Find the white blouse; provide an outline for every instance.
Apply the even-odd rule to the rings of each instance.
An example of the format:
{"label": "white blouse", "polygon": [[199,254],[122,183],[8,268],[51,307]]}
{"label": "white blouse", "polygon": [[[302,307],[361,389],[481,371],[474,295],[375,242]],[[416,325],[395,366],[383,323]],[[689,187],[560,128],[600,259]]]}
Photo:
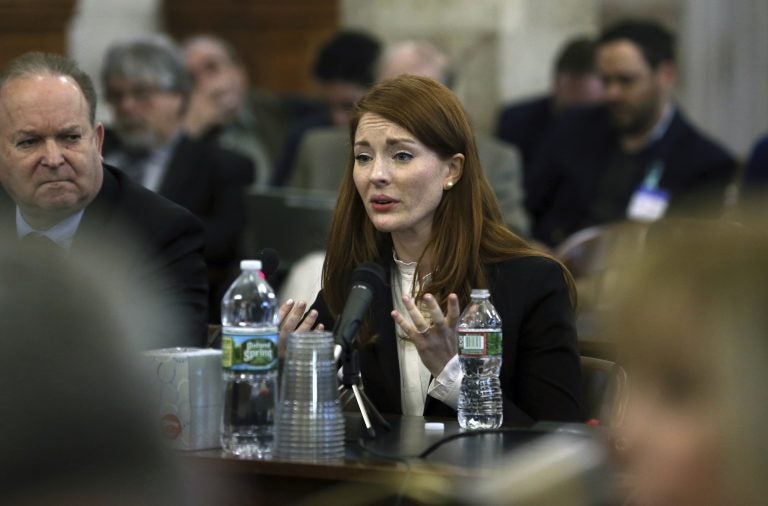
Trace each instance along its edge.
{"label": "white blouse", "polygon": [[[456,409],[462,374],[457,354],[448,362],[437,378],[431,380],[431,374],[421,360],[414,344],[406,338],[407,334],[401,329],[399,325],[395,324],[399,366],[400,370],[401,407],[404,415],[423,415],[426,396],[429,395]],[[422,279],[418,280],[414,286],[416,262],[403,262],[395,257],[397,269],[393,269],[391,274],[393,307],[409,321],[410,316],[402,300],[404,294],[412,298],[414,293],[418,293]],[[421,311],[428,323],[432,322],[426,311]]]}

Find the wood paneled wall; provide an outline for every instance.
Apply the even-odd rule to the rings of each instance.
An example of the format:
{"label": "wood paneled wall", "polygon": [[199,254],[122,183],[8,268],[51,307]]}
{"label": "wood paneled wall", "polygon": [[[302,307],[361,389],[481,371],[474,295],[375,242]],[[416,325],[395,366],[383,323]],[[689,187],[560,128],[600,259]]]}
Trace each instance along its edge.
{"label": "wood paneled wall", "polygon": [[11,59],[25,52],[36,50],[63,54],[67,54],[67,29],[73,13],[76,0],[0,0],[0,67]]}
{"label": "wood paneled wall", "polygon": [[200,33],[211,33],[228,40],[239,52],[249,70],[253,84],[280,92],[309,93],[312,88],[310,69],[317,49],[338,27],[338,0],[164,0],[161,9],[167,31],[178,40]]}

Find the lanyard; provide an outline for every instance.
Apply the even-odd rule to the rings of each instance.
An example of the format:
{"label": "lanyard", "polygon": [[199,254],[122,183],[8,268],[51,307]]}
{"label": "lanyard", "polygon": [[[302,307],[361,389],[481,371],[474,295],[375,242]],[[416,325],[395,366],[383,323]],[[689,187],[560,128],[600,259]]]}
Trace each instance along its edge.
{"label": "lanyard", "polygon": [[641,188],[649,190],[656,190],[662,176],[664,172],[664,165],[663,161],[657,159],[657,160],[653,162],[642,183]]}

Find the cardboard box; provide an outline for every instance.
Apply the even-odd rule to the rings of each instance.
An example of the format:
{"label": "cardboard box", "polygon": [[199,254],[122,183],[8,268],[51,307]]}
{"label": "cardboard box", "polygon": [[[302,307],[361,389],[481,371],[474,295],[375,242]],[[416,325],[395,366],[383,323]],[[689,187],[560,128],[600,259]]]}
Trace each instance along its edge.
{"label": "cardboard box", "polygon": [[216,448],[220,446],[220,428],[223,404],[221,361],[221,350],[189,348],[168,348],[144,352],[147,359],[149,387],[149,400],[160,431],[165,441],[174,449],[193,450]]}

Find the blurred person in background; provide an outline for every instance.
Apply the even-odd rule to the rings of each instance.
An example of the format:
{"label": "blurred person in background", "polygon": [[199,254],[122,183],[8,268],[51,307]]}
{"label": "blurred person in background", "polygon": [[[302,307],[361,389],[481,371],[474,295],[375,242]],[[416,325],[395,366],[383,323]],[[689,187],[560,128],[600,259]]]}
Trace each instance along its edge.
{"label": "blurred person in background", "polygon": [[500,139],[516,146],[521,152],[526,172],[532,170],[534,159],[548,133],[552,130],[561,114],[575,106],[598,103],[602,98],[602,83],[596,69],[594,41],[584,36],[567,40],[556,57],[550,93],[523,101],[508,104],[500,111],[496,127],[495,135]]}
{"label": "blurred person in background", "polygon": [[143,37],[115,44],[107,50],[102,71],[102,84],[113,115],[112,127],[106,130],[104,145],[104,158],[139,183],[189,210],[202,221],[205,231],[205,259],[208,269],[209,295],[209,322],[219,322],[220,300],[228,285],[237,274],[242,236],[246,223],[245,190],[253,181],[253,167],[248,159],[219,147],[214,137],[206,136],[194,139],[183,131],[184,114],[190,97],[192,83],[179,50],[169,40],[159,37]]}
{"label": "blurred person in background", "polygon": [[224,39],[210,35],[197,35],[185,41],[183,45],[186,66],[193,79],[193,89],[184,122],[187,133],[193,138],[213,134],[223,148],[234,151],[250,159],[256,170],[254,181],[257,185],[267,185],[271,179],[275,163],[281,151],[291,115],[286,104],[277,96],[263,89],[251,87],[248,73],[243,61],[232,45]]}
{"label": "blurred person in background", "polygon": [[363,96],[375,80],[375,71],[380,52],[380,43],[371,35],[357,31],[341,31],[328,40],[318,52],[312,71],[317,88],[320,100],[325,105],[325,110],[299,120],[291,127],[272,180],[272,186],[286,186],[292,177],[299,148],[305,134],[313,129],[328,127],[347,128],[356,102]]}
{"label": "blurred person in background", "polygon": [[[312,189],[321,189],[336,192],[345,170],[349,146],[348,128],[319,128],[307,132],[300,146],[290,186]],[[514,231],[522,236],[527,236],[529,232],[529,223],[523,202],[521,157],[515,148],[479,132],[475,132],[481,162],[499,203],[505,223]],[[452,73],[447,55],[435,45],[427,41],[407,40],[395,44],[385,49],[378,66],[378,80],[382,81],[405,74],[432,78],[448,86],[452,80]]]}
{"label": "blurred person in background", "polygon": [[[298,328],[332,327],[344,306],[353,270],[363,262],[376,261],[387,271],[384,293],[377,294],[358,337],[362,381],[368,395],[381,413],[455,417],[461,373],[457,352],[457,325],[461,307],[468,305],[471,288],[488,288],[501,317],[504,337],[501,379],[505,424],[530,424],[537,420],[582,421],[580,366],[573,317],[572,280],[561,264],[533,249],[504,225],[497,203],[481,165],[470,123],[457,97],[443,85],[425,77],[403,76],[379,83],[357,103],[350,126],[351,147],[330,230],[324,267],[322,291]],[[298,325],[307,307],[303,301],[292,301],[281,306],[281,342]]]}
{"label": "blurred person in background", "polygon": [[[533,237],[549,245],[556,245],[578,230],[591,226],[629,219],[648,223],[667,214],[693,215],[703,202],[715,199],[722,209],[726,189],[735,175],[736,161],[723,147],[704,136],[687,120],[672,97],[677,74],[673,34],[656,22],[629,20],[620,22],[605,29],[597,43],[597,66],[604,88],[604,105],[574,111],[562,119],[543,145],[527,186],[526,204],[533,221]],[[706,207],[717,214],[718,206]]]}
{"label": "blurred person in background", "polygon": [[768,361],[768,313],[768,228],[765,221],[743,225],[686,221],[660,222],[652,225],[643,261],[623,277],[615,310],[610,315],[606,332],[617,340],[618,356],[629,374],[628,402],[623,422],[618,425],[619,460],[629,504],[640,506],[671,505],[762,505],[768,492],[768,434],[764,426],[768,417],[767,374],[765,365]]}
{"label": "blurred person in background", "polygon": [[10,62],[0,73],[0,162],[0,245],[9,246],[20,241],[62,251],[74,257],[93,255],[92,244],[85,239],[98,235],[103,242],[122,245],[127,255],[125,264],[134,282],[159,284],[167,314],[174,315],[173,324],[153,329],[151,346],[200,346],[206,335],[207,284],[202,250],[204,245],[203,229],[198,220],[183,208],[134,183],[120,171],[102,162],[101,151],[104,134],[104,127],[95,121],[96,94],[92,81],[73,61],[58,55],[45,53],[26,53]]}

